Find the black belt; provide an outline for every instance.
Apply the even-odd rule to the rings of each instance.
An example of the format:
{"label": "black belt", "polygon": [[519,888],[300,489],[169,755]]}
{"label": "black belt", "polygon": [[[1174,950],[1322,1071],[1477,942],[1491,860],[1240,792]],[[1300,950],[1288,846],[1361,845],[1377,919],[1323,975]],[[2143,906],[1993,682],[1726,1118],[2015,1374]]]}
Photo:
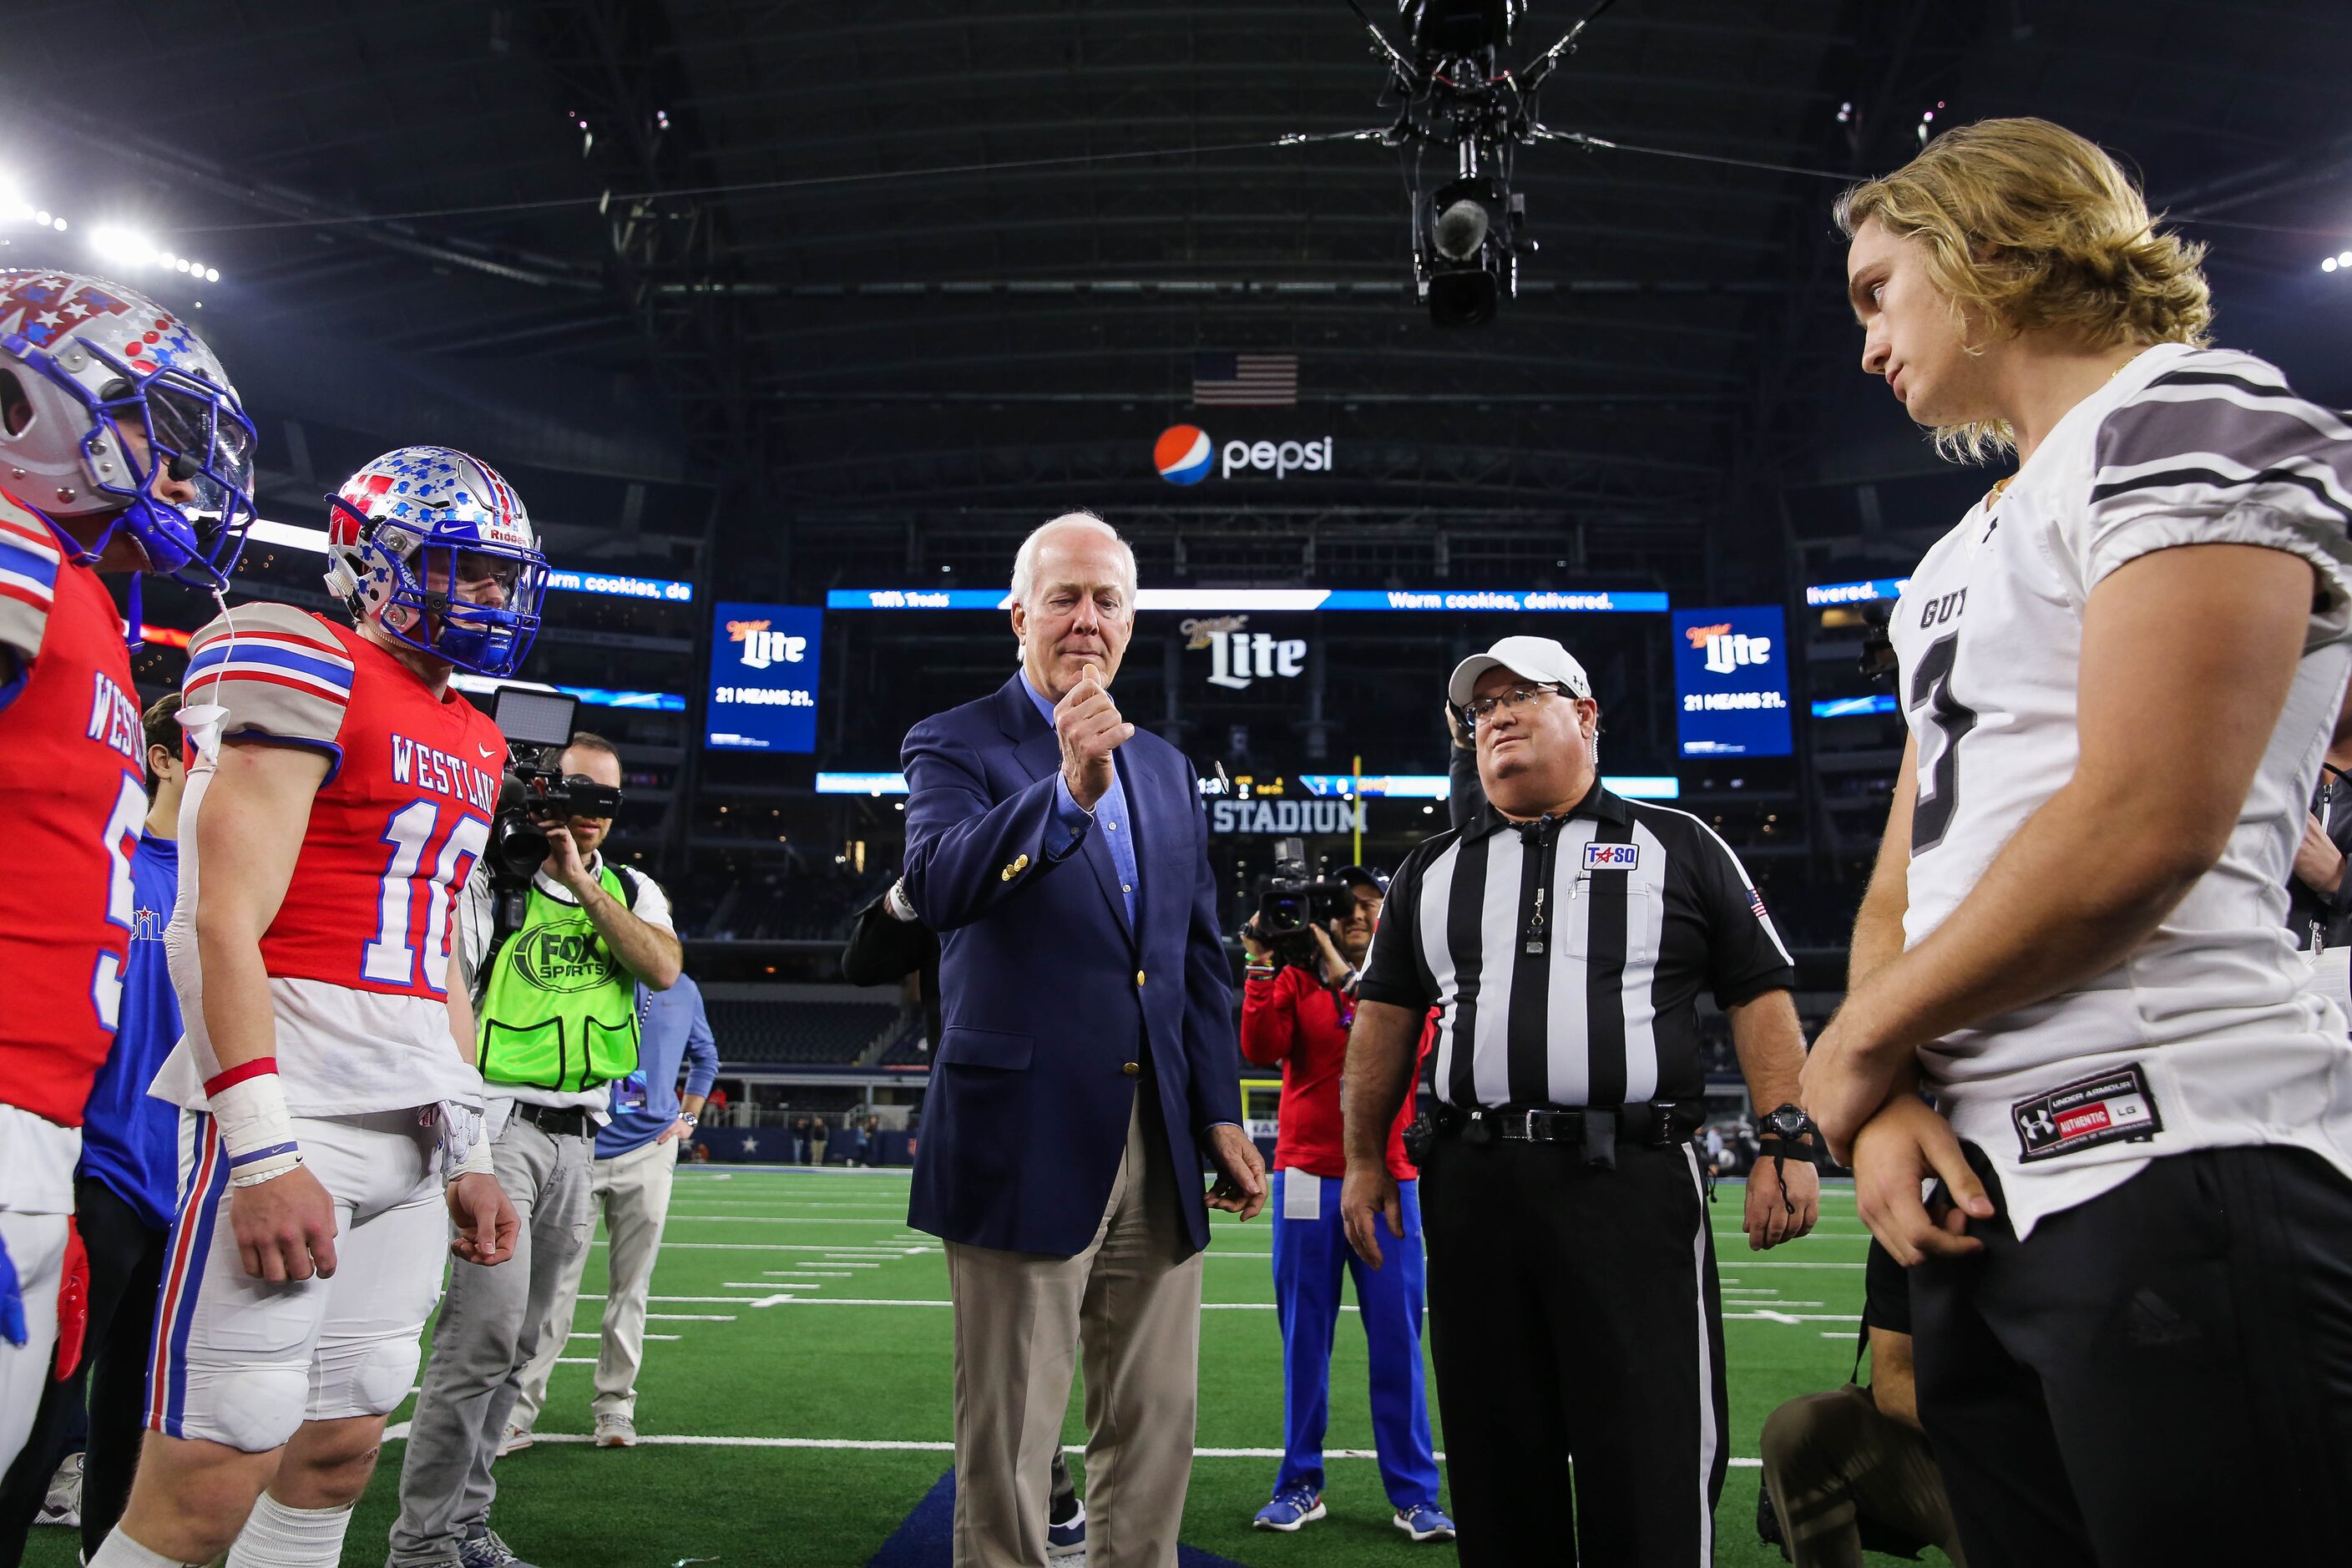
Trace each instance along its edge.
{"label": "black belt", "polygon": [[1462,1109],[1440,1105],[1433,1111],[1433,1135],[1475,1142],[1500,1141],[1566,1145],[1585,1150],[1589,1163],[1613,1166],[1618,1144],[1664,1149],[1685,1142],[1704,1120],[1703,1107],[1695,1102],[1650,1102],[1614,1107],[1567,1109],[1550,1106]]}
{"label": "black belt", "polygon": [[593,1137],[598,1130],[588,1111],[583,1107],[554,1107],[518,1100],[513,1103],[513,1114],[538,1126],[541,1130],[551,1134]]}

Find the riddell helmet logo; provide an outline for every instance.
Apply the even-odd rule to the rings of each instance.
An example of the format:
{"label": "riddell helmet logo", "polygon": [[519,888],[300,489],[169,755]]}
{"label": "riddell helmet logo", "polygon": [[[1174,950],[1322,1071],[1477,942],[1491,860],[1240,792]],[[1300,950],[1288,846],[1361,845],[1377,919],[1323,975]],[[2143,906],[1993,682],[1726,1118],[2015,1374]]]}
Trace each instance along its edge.
{"label": "riddell helmet logo", "polygon": [[1180,424],[1164,430],[1155,442],[1154,463],[1161,477],[1173,484],[1189,486],[1200,482],[1211,470],[1213,447],[1209,435],[1200,427]]}

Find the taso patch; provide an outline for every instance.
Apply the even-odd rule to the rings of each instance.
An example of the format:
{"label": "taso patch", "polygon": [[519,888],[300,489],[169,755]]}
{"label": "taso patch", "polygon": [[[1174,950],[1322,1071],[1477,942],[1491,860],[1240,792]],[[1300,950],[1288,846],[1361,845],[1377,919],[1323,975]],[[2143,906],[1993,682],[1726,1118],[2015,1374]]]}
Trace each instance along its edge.
{"label": "taso patch", "polygon": [[2063,1157],[2113,1142],[2150,1141],[2162,1131],[2161,1119],[2138,1063],[2132,1063],[2013,1104],[2011,1115],[2021,1142],[2020,1162],[2027,1163]]}
{"label": "taso patch", "polygon": [[1634,844],[1613,843],[1592,843],[1585,846],[1583,853],[1583,868],[1587,871],[1630,871],[1638,868],[1640,847]]}

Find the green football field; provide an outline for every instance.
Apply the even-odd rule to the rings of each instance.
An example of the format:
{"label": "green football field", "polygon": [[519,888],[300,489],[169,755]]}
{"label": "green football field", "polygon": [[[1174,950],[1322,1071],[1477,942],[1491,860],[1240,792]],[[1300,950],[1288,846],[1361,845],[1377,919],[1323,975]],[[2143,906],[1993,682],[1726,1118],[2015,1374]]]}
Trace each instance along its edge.
{"label": "green football field", "polygon": [[[603,1248],[592,1258],[580,1315],[534,1448],[499,1461],[494,1524],[520,1554],[547,1568],[674,1568],[691,1563],[864,1568],[950,1468],[950,1322],[940,1243],[907,1229],[905,1172],[692,1167],[680,1172],[657,1273],[638,1406],[639,1448],[602,1452],[586,1446]],[[1270,1281],[1270,1224],[1220,1217],[1206,1269],[1197,1458],[1188,1500],[1184,1543],[1252,1568],[1454,1562],[1451,1545],[1413,1546],[1392,1528],[1371,1456],[1363,1342],[1343,1321],[1334,1360],[1327,1520],[1287,1537],[1251,1531],[1248,1521],[1270,1491],[1281,1435],[1280,1348]],[[1732,1468],[1718,1518],[1718,1564],[1780,1563],[1755,1537],[1757,1434],[1780,1400],[1845,1378],[1861,1301],[1864,1237],[1847,1184],[1832,1186],[1816,1235],[1766,1256],[1750,1255],[1738,1230],[1740,1186],[1718,1184],[1712,1214],[1723,1279],[1730,1384]],[[394,1436],[352,1526],[344,1562],[376,1568],[393,1516],[402,1446]],[[73,1563],[73,1531],[38,1529],[27,1563],[39,1568]],[[1084,1440],[1075,1393],[1066,1440]]]}

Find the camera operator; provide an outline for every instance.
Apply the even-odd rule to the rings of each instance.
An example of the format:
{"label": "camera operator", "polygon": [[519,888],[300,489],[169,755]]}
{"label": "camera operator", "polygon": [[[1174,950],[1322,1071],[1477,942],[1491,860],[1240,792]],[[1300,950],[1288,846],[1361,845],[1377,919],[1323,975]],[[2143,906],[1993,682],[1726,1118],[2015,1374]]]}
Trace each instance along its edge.
{"label": "camera operator", "polygon": [[1403,1131],[1413,1112],[1409,1100],[1390,1131],[1385,1159],[1399,1189],[1405,1230],[1396,1247],[1399,1267],[1374,1271],[1348,1247],[1339,1203],[1345,1169],[1339,1084],[1355,1007],[1354,987],[1378,921],[1384,885],[1362,868],[1349,868],[1337,881],[1305,882],[1303,844],[1287,839],[1278,847],[1276,882],[1239,934],[1248,956],[1240,1033],[1241,1053],[1254,1064],[1283,1068],[1275,1159],[1273,1269],[1284,1352],[1285,1453],[1269,1501],[1252,1521],[1255,1528],[1289,1532],[1325,1516],[1323,1444],[1329,1409],[1329,1370],[1343,1276],[1352,1277],[1369,1351],[1371,1412],[1382,1482],[1394,1510],[1392,1523],[1415,1542],[1451,1541],[1454,1527],[1437,1506],[1439,1489],[1421,1354],[1423,1284],[1416,1172],[1403,1152]]}
{"label": "camera operator", "polygon": [[[619,756],[608,740],[575,732],[551,775],[510,769],[509,796],[522,793],[520,815],[545,835],[545,859],[526,882],[494,850],[478,868],[459,907],[459,938],[475,1008],[496,1174],[523,1223],[512,1268],[453,1267],[406,1446],[389,1568],[462,1563],[479,1568],[513,1561],[487,1526],[494,1489],[490,1466],[556,1289],[591,1238],[592,1142],[608,1117],[610,1085],[638,1067],[637,986],[667,991],[682,973],[682,952],[662,889],[637,870],[608,863],[600,851],[622,799]],[[499,847],[536,843],[512,807],[500,811]]]}

